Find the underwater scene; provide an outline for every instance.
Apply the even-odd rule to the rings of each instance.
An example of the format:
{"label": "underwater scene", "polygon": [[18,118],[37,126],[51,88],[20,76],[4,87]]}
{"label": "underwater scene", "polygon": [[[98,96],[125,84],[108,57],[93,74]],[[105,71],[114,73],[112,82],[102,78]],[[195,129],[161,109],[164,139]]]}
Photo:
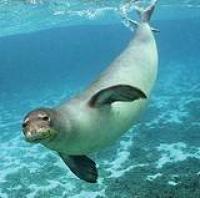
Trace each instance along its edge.
{"label": "underwater scene", "polygon": [[[64,102],[84,91],[112,62],[125,48],[134,35],[135,28],[123,21],[123,16],[128,16],[132,19],[139,20],[135,9],[136,5],[147,7],[153,1],[108,0],[0,0],[0,159],[0,198],[121,198],[200,198],[200,52],[200,0],[159,0],[152,17],[150,25],[160,31],[154,34],[157,45],[159,61],[158,68],[158,76],[146,109],[133,126],[113,143],[98,152],[91,152],[88,156],[95,161],[98,171],[98,178],[97,183],[88,183],[75,176],[56,153],[40,144],[31,144],[25,141],[22,126],[25,114],[38,107],[52,107]],[[98,140],[100,135],[98,131],[94,131]]]}

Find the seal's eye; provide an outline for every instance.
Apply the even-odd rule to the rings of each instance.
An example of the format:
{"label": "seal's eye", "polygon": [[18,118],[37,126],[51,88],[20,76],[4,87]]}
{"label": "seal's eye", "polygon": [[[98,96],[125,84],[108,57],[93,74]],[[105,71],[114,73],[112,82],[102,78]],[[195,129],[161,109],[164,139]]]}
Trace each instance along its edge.
{"label": "seal's eye", "polygon": [[40,114],[39,113],[38,118],[44,121],[50,121],[50,117],[48,115],[44,114]]}
{"label": "seal's eye", "polygon": [[24,128],[28,125],[27,124],[25,121],[22,125],[23,129]]}
{"label": "seal's eye", "polygon": [[50,118],[48,116],[44,116],[43,115],[42,120],[46,121],[50,121]]}
{"label": "seal's eye", "polygon": [[22,124],[22,127],[25,128],[28,124],[30,122],[29,118],[26,118]]}

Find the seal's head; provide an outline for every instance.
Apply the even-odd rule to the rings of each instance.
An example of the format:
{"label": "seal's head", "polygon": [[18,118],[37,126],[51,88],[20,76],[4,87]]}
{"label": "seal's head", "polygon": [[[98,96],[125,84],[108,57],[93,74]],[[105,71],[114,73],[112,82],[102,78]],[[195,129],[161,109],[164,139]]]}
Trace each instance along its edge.
{"label": "seal's head", "polygon": [[56,129],[54,128],[55,114],[56,113],[53,109],[47,108],[40,108],[33,111],[32,111],[25,116],[22,126],[23,132],[25,136],[26,141],[33,143],[39,143],[48,142],[52,140],[57,134],[58,133]]}

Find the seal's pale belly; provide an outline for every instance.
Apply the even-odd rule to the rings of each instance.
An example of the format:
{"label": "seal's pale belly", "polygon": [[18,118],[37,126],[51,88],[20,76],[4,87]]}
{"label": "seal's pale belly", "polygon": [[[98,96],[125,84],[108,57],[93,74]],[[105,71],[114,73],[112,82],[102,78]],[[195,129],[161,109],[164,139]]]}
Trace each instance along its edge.
{"label": "seal's pale belly", "polygon": [[[93,118],[89,120],[93,123],[93,128],[92,126],[90,130],[88,126],[84,132],[85,133],[86,133],[88,138],[84,140],[86,141],[84,142],[88,141],[88,143],[83,145],[86,146],[87,144],[87,148],[85,147],[86,152],[97,151],[109,145],[110,145],[129,129],[130,129],[137,120],[140,114],[144,109],[146,102],[141,100],[134,103],[123,103],[119,102],[114,104],[110,110],[109,108],[106,112],[101,112],[102,115],[100,120],[99,117],[99,112],[94,113]],[[87,123],[86,126],[91,125],[91,123]]]}
{"label": "seal's pale belly", "polygon": [[[87,107],[83,106],[75,110],[74,113],[79,111],[79,115],[76,115],[76,128],[73,132],[73,141],[69,142],[67,138],[63,138],[58,141],[64,141],[56,146],[63,146],[55,149],[62,151],[67,154],[67,153],[75,155],[86,154],[100,150],[116,141],[120,136],[133,126],[133,125],[137,120],[141,112],[143,111],[147,101],[145,100],[139,100],[131,103],[127,103],[117,102],[111,106],[113,108],[104,108],[100,110]],[[71,113],[73,115],[73,109]]]}

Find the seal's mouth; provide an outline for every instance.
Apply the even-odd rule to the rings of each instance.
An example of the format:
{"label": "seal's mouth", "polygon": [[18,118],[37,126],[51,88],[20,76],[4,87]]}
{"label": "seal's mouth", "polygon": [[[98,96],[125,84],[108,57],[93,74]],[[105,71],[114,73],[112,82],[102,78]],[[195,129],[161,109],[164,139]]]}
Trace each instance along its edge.
{"label": "seal's mouth", "polygon": [[48,130],[43,131],[45,130],[36,131],[32,132],[34,131],[29,132],[31,131],[27,131],[25,136],[25,140],[30,143],[40,143],[44,141],[50,141],[55,135],[55,131],[52,129],[46,129]]}

